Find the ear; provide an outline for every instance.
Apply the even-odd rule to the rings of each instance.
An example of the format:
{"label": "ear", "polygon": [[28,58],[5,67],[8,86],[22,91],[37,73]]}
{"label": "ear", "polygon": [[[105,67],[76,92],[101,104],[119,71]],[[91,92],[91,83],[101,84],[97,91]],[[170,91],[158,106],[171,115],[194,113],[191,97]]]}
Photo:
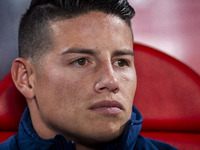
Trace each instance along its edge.
{"label": "ear", "polygon": [[26,99],[30,99],[34,98],[35,94],[34,93],[34,81],[33,83],[34,77],[34,68],[33,64],[29,61],[22,58],[18,58],[13,61],[11,72],[12,78],[15,84],[15,85],[19,91],[23,94]]}

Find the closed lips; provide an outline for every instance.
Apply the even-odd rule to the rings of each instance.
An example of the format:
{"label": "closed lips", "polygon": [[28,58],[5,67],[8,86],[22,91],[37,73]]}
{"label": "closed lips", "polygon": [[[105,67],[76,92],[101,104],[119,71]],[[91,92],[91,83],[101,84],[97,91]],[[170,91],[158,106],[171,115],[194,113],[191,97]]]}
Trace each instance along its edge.
{"label": "closed lips", "polygon": [[123,110],[124,109],[122,105],[122,104],[115,100],[104,100],[99,102],[98,102],[92,105],[89,109],[96,110],[94,109],[106,108],[110,108],[115,107],[121,110]]}

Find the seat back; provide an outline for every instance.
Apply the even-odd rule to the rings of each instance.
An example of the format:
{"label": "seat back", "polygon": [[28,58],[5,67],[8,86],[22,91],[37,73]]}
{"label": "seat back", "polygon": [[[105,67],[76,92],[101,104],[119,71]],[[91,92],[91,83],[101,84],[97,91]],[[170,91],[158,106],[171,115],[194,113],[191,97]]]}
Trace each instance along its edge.
{"label": "seat back", "polygon": [[16,88],[12,80],[10,72],[0,83],[0,131],[17,131],[18,129],[18,125],[23,112],[26,106],[26,102],[25,99]]}
{"label": "seat back", "polygon": [[135,58],[135,65],[138,79],[138,83],[134,103],[142,113],[144,119],[143,128],[141,129],[148,131],[159,131],[194,132],[200,132],[200,76],[188,67],[179,61],[161,52],[149,47],[139,44],[134,44]]}

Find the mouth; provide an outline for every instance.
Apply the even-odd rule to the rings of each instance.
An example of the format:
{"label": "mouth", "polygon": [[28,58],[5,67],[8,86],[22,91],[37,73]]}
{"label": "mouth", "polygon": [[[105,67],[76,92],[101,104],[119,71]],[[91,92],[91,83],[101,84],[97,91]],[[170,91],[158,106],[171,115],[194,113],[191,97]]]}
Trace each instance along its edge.
{"label": "mouth", "polygon": [[121,103],[115,100],[104,100],[99,102],[98,102],[94,104],[90,107],[89,108],[90,110],[100,113],[110,115],[116,115],[120,113],[122,113],[122,112],[124,109]]}

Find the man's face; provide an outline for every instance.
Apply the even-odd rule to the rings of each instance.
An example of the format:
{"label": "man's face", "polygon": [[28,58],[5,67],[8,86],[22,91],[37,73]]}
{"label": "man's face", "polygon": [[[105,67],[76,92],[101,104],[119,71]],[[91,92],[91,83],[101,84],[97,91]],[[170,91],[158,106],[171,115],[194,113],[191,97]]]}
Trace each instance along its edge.
{"label": "man's face", "polygon": [[134,65],[133,50],[133,41],[130,29],[126,23],[118,17],[98,12],[91,12],[76,18],[53,22],[51,26],[54,48],[41,58],[40,67],[38,65],[34,82],[34,90],[37,103],[37,107],[39,114],[46,126],[56,133],[61,133],[68,139],[82,140],[94,142],[105,141],[111,140],[119,136],[123,131],[126,122],[130,119],[132,108],[133,99],[136,87],[136,77]]}

